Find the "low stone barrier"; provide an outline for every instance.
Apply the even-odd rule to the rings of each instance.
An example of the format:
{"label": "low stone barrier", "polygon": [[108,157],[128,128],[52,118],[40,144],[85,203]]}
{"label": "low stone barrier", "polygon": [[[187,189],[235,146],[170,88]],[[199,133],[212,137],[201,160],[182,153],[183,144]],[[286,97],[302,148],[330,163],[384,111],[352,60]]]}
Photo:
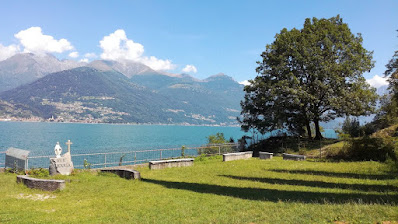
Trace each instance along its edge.
{"label": "low stone barrier", "polygon": [[306,158],[306,156],[302,155],[298,155],[283,153],[283,160],[291,160],[298,161],[305,160]]}
{"label": "low stone barrier", "polygon": [[259,158],[262,159],[272,159],[273,157],[273,153],[265,152],[259,152]]}
{"label": "low stone barrier", "polygon": [[252,151],[249,151],[245,152],[231,153],[223,154],[223,161],[228,161],[244,159],[252,158],[253,153]]}
{"label": "low stone barrier", "polygon": [[193,164],[194,159],[192,158],[187,158],[183,159],[177,159],[169,160],[151,161],[149,163],[149,168],[152,169],[160,169],[173,167],[177,167],[192,166]]}
{"label": "low stone barrier", "polygon": [[58,189],[61,190],[65,188],[65,180],[61,180],[43,179],[33,178],[26,175],[18,175],[17,178],[17,183],[22,183],[28,187],[34,189],[38,189],[46,191],[54,191]]}
{"label": "low stone barrier", "polygon": [[138,171],[130,169],[119,169],[105,168],[100,170],[102,172],[108,172],[116,174],[120,177],[128,179],[140,179],[140,173]]}

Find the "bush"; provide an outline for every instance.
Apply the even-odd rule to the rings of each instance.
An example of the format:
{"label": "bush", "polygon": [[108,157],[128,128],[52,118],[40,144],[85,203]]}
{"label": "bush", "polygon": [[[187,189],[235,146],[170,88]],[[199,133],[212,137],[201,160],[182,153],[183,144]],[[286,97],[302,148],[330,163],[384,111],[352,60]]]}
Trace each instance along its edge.
{"label": "bush", "polygon": [[38,169],[33,168],[31,169],[27,171],[26,170],[26,174],[36,178],[46,178],[50,176],[49,174],[49,170],[42,168],[36,168]]}
{"label": "bush", "polygon": [[369,160],[376,161],[385,162],[389,158],[396,162],[397,158],[395,151],[395,147],[392,139],[390,138],[368,137],[366,136],[361,138],[355,139],[350,139],[348,142],[337,154],[335,159],[339,159],[355,161],[371,161]]}

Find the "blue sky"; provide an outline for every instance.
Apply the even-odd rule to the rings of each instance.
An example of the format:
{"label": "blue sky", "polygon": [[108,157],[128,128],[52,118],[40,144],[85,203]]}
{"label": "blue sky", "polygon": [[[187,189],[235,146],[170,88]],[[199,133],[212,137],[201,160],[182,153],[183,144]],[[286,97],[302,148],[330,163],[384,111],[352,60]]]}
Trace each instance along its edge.
{"label": "blue sky", "polygon": [[[55,1],[2,1],[0,12],[0,50],[14,45],[20,51],[35,49],[31,42],[31,27],[40,27],[41,34],[58,41],[63,38],[70,44],[59,47],[57,54],[54,49],[46,49],[61,59],[77,56],[75,60],[87,59],[92,60],[101,58],[101,53],[108,53],[102,56],[110,59],[126,52],[127,45],[114,52],[112,41],[122,40],[121,44],[131,43],[130,57],[175,73],[180,73],[188,65],[193,65],[187,70],[192,75],[201,79],[222,72],[239,81],[255,78],[255,65],[266,45],[273,42],[275,34],[284,28],[301,28],[305,19],[310,17],[329,18],[340,14],[353,33],[362,33],[365,48],[374,51],[375,68],[364,77],[369,79],[384,72],[386,63],[390,60],[395,50],[398,50],[398,0],[376,1],[257,1],[189,1],[148,1]],[[96,57],[84,57],[88,53],[94,53]],[[105,44],[99,42],[109,35]],[[19,33],[24,30],[29,32]]]}

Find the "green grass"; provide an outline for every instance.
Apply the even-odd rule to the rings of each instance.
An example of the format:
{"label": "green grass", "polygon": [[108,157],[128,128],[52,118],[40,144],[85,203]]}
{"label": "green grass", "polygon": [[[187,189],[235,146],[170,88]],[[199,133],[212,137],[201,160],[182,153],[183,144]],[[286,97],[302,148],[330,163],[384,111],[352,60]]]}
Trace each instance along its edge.
{"label": "green grass", "polygon": [[[26,188],[23,184],[16,184],[15,174],[0,174],[0,223],[178,223],[332,223],[339,221],[346,223],[375,223],[385,221],[398,221],[398,179],[387,172],[387,168],[384,164],[375,162],[342,162],[338,163],[299,161],[284,161],[279,157],[269,160],[260,160],[255,158],[248,160],[221,162],[221,157],[197,159],[192,167],[171,168],[162,170],[150,170],[145,167],[137,168],[144,179],[140,181],[126,180],[111,174],[99,174],[91,172],[80,172],[65,179],[70,179],[65,190],[51,193]],[[56,197],[38,202],[28,198],[17,199],[22,193],[24,197],[31,195],[42,194]]]}

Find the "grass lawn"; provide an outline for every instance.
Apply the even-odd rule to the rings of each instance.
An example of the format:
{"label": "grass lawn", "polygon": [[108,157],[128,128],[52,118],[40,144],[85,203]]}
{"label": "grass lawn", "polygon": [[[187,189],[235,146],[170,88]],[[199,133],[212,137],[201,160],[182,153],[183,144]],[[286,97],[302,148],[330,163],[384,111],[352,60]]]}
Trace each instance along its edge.
{"label": "grass lawn", "polygon": [[205,161],[196,161],[193,167],[170,168],[163,170],[150,170],[145,167],[138,168],[144,180],[138,181],[126,180],[111,174],[99,174],[91,172],[81,172],[66,178],[70,180],[63,191],[49,193],[37,190],[28,189],[24,185],[16,183],[16,176],[12,174],[0,173],[0,223],[178,223],[376,223],[386,221],[398,221],[398,179],[387,172],[384,164],[373,162],[345,162],[337,163],[302,161],[283,161],[279,156],[271,160],[260,160],[256,158],[245,160],[225,162],[219,156]]}

